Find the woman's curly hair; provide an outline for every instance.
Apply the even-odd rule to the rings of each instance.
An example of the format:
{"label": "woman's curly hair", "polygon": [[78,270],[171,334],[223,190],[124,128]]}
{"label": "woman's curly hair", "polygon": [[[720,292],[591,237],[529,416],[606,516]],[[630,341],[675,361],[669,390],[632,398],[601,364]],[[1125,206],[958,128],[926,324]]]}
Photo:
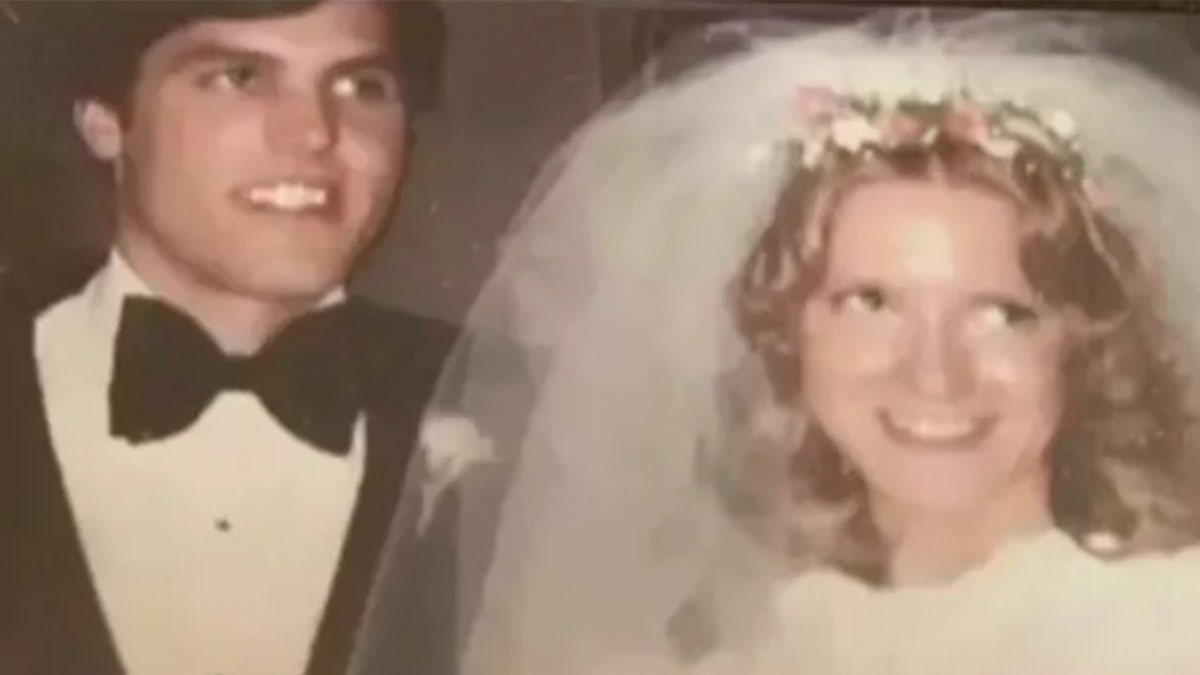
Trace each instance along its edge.
{"label": "woman's curly hair", "polygon": [[[754,246],[732,288],[732,307],[739,330],[767,378],[774,406],[797,412],[804,370],[795,343],[803,304],[822,282],[831,228],[840,204],[857,186],[890,178],[921,179],[977,188],[1007,197],[1022,210],[1021,266],[1034,288],[1068,319],[1071,337],[1064,367],[1064,412],[1047,457],[1051,465],[1050,506],[1056,525],[1087,548],[1096,534],[1121,543],[1111,556],[1172,549],[1200,539],[1200,500],[1195,497],[1185,469],[1198,466],[1184,369],[1162,316],[1159,286],[1130,236],[1092,204],[1080,180],[1064,170],[1061,160],[1035,144],[1023,142],[1013,157],[1003,160],[952,134],[939,134],[932,143],[869,147],[865,152],[829,151],[815,168],[798,170],[781,195],[771,224]],[[887,552],[870,514],[862,478],[846,468],[838,450],[813,420],[805,420],[786,448],[752,449],[741,476],[759,494],[758,510],[793,564],[828,564],[869,581],[883,584],[887,577]]]}

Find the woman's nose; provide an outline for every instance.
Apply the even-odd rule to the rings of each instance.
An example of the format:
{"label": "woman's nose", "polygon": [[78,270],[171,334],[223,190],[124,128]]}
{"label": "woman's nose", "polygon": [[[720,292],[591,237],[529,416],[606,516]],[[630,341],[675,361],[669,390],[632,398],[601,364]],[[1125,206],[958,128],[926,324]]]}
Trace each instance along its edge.
{"label": "woman's nose", "polygon": [[899,374],[912,392],[929,399],[942,400],[953,399],[969,392],[975,383],[975,375],[969,347],[963,335],[955,329],[951,322],[938,318],[914,322],[899,355]]}

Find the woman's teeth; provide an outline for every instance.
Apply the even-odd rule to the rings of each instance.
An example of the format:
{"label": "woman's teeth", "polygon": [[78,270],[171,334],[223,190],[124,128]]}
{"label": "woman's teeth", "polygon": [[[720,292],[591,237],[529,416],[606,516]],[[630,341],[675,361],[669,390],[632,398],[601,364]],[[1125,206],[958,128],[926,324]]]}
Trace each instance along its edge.
{"label": "woman's teeth", "polygon": [[986,426],[982,420],[971,418],[938,418],[884,413],[885,425],[904,440],[917,443],[950,444],[965,442],[977,436]]}

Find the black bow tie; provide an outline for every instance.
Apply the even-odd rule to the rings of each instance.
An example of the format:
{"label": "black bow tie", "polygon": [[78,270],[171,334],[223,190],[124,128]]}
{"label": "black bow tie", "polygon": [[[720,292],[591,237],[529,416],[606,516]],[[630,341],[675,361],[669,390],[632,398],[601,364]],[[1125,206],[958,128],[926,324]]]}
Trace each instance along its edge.
{"label": "black bow tie", "polygon": [[131,297],[124,302],[116,344],[113,375],[109,388],[110,434],[136,443],[165,438],[191,427],[221,390],[243,390],[255,393],[274,418],[288,431],[324,451],[343,455],[349,450],[355,419],[362,406],[351,338],[351,307],[344,303],[296,319],[253,356],[227,356],[191,318],[155,299]]}

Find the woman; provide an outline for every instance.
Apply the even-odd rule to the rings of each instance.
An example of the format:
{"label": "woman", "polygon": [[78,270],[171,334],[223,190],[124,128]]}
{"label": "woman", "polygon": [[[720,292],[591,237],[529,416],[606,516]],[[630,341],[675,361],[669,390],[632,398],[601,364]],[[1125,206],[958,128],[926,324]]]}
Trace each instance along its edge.
{"label": "woman", "polygon": [[[1200,651],[1190,633],[1200,622],[1200,566],[1185,553],[1200,538],[1200,501],[1194,495],[1196,455],[1186,371],[1200,346],[1193,316],[1200,155],[1180,141],[1200,137],[1200,101],[1135,69],[1092,53],[1079,26],[1001,16],[964,24],[880,23],[767,40],[605,110],[579,132],[528,200],[497,271],[471,316],[479,339],[460,350],[440,407],[473,423],[516,463],[479,609],[465,625],[464,675],[591,673],[1061,673],[1200,673]],[[514,430],[499,384],[511,363],[494,348],[515,339],[538,385],[522,424]],[[428,456],[470,458],[468,444]]]}
{"label": "woman", "polygon": [[[1149,271],[1086,175],[1072,118],[1061,110],[1048,115],[1006,101],[988,106],[956,94],[882,105],[820,89],[801,91],[801,113],[829,131],[799,144],[799,167],[739,279],[735,302],[743,334],[764,365],[776,404],[803,429],[767,445],[784,451],[783,466],[769,473],[783,497],[767,522],[784,532],[775,549],[796,574],[780,588],[783,659],[823,673],[954,673],[968,663],[977,672],[1194,672],[1200,659],[1181,627],[1200,615],[1200,581],[1190,567],[1139,560],[1196,543],[1199,507],[1181,463],[1196,452],[1180,371],[1165,342]],[[1115,647],[1081,655],[1078,648],[1108,632]],[[1100,559],[1138,560],[1113,567]]]}

